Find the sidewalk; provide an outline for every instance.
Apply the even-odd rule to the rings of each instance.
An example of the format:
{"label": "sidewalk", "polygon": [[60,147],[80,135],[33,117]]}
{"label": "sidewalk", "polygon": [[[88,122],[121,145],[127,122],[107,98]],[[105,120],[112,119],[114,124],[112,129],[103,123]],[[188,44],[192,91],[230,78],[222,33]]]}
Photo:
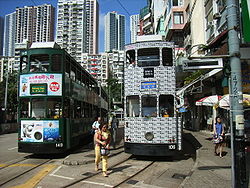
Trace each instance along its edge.
{"label": "sidewalk", "polygon": [[231,152],[230,148],[226,147],[223,148],[224,154],[223,158],[214,155],[214,145],[211,139],[212,133],[204,131],[197,132],[185,131],[191,133],[200,143],[203,146],[197,150],[196,155],[196,161],[191,172],[188,177],[184,180],[180,187],[191,188],[198,188],[203,187],[210,188],[223,188],[223,187],[227,188],[231,187]]}

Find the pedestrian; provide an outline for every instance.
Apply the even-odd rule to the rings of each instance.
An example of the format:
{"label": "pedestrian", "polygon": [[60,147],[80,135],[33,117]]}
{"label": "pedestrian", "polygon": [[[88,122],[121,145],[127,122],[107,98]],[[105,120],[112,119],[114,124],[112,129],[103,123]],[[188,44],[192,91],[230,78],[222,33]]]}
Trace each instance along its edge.
{"label": "pedestrian", "polygon": [[93,124],[92,123],[92,128],[93,136],[99,129],[99,127],[101,123],[101,117],[97,117]]}
{"label": "pedestrian", "polygon": [[106,155],[101,156],[101,148],[105,148],[107,150],[111,149],[109,147],[111,139],[111,135],[109,131],[108,130],[108,125],[106,124],[101,124],[99,128],[100,128],[100,130],[96,132],[94,137],[95,145],[95,170],[98,171],[98,167],[99,163],[101,160],[102,158],[102,168],[103,176],[107,177],[108,175],[107,176],[108,160],[108,156]]}
{"label": "pedestrian", "polygon": [[111,125],[112,131],[112,142],[114,150],[116,147],[116,141],[117,131],[119,123],[119,121],[116,116],[115,114],[112,119]]}
{"label": "pedestrian", "polygon": [[[219,155],[221,159],[222,157],[223,146],[224,136],[224,124],[223,124],[221,119],[220,117],[216,117],[213,131],[214,135],[214,141],[215,147],[215,151],[214,151],[216,156]],[[219,154],[217,150],[219,149]]]}

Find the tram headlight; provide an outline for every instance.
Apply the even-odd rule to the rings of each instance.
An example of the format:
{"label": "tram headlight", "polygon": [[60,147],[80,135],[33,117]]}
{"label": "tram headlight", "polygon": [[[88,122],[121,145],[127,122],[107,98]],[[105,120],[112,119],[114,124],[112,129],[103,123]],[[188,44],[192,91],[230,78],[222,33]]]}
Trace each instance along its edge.
{"label": "tram headlight", "polygon": [[146,140],[151,141],[153,140],[154,136],[155,135],[151,132],[147,132],[145,135]]}

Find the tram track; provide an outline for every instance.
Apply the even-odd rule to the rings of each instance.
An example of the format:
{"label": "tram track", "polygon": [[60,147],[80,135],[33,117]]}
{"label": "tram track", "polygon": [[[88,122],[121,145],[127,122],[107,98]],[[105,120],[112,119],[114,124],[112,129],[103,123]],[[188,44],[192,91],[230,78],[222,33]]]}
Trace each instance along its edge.
{"label": "tram track", "polygon": [[[108,184],[106,184],[102,182],[99,183],[95,180],[101,177],[100,176],[102,177],[102,171],[100,171],[93,173],[89,173],[86,177],[79,179],[64,186],[62,187],[64,188],[78,186],[83,186],[77,184],[94,184],[101,185],[105,187],[118,187],[131,179],[135,176],[139,174],[148,168],[152,165],[153,165],[155,161],[150,161],[142,162],[141,160],[141,163],[145,163],[146,164],[142,165],[144,167],[135,170],[134,167],[133,163],[137,163],[136,159],[135,161],[131,156],[124,160],[123,160],[109,167],[109,169],[111,169],[110,175],[111,177],[114,173],[115,175],[117,171],[122,172],[123,169],[130,171],[132,171],[132,174],[128,175],[125,175],[118,180],[118,181],[111,185],[107,183]],[[103,176],[104,180],[108,180],[108,178],[104,177]],[[120,168],[121,170],[121,171],[119,170]]]}
{"label": "tram track", "polygon": [[[10,165],[5,166],[5,168],[10,167],[20,166],[24,166],[31,167],[31,168],[23,170],[22,170],[16,174],[15,174],[16,172],[11,175],[7,174],[7,175],[4,174],[6,174],[2,168],[0,172],[0,187],[2,187],[10,183],[15,180],[16,180],[26,174],[44,165],[50,162],[53,159],[45,159],[41,162],[38,163],[40,164],[29,164],[21,163],[19,162],[23,162],[27,160],[28,160],[32,159],[30,158],[22,160],[15,162],[17,163],[8,164]],[[4,179],[3,181],[1,180]],[[5,175],[5,177],[3,176]]]}

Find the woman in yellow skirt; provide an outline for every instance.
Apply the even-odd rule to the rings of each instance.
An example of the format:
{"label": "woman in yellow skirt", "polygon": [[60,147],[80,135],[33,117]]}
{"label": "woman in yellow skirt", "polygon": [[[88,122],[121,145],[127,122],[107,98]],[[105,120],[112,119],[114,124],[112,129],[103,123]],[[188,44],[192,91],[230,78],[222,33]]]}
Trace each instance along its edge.
{"label": "woman in yellow skirt", "polygon": [[102,166],[103,176],[107,177],[108,175],[107,176],[108,161],[108,157],[107,155],[101,156],[100,149],[101,151],[101,147],[106,148],[104,149],[109,149],[109,147],[111,139],[111,135],[108,129],[108,125],[106,124],[101,124],[99,128],[99,131],[95,133],[94,139],[95,141],[95,170],[98,171],[98,166],[101,159],[102,157]]}

